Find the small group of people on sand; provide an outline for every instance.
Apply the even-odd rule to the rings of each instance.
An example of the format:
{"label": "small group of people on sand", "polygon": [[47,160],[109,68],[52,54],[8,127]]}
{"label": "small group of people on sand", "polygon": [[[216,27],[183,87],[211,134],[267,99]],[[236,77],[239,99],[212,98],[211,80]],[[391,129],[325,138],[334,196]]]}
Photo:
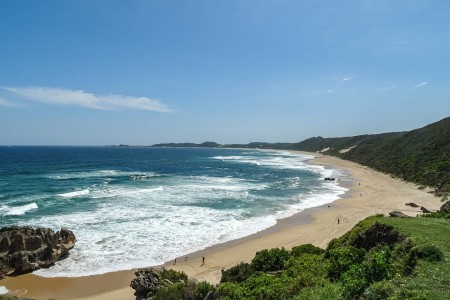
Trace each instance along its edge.
{"label": "small group of people on sand", "polygon": [[[202,256],[202,265],[201,265],[202,267],[205,263],[205,258],[206,257]],[[185,256],[184,262],[185,261],[187,261],[188,257],[189,256]],[[177,262],[177,258],[175,258],[174,263],[175,266]]]}

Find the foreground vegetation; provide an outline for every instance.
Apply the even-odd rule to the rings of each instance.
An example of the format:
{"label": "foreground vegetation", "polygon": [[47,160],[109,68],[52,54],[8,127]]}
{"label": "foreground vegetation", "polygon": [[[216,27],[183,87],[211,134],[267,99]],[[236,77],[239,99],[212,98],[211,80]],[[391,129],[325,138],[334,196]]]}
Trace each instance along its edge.
{"label": "foreground vegetation", "polygon": [[259,252],[250,263],[243,263],[222,272],[221,284],[214,286],[206,282],[198,283],[188,279],[185,274],[176,272],[171,281],[176,283],[159,289],[152,299],[246,299],[250,300],[269,299],[406,299],[450,299],[450,222],[444,218],[389,218],[378,215],[362,221],[342,237],[331,241],[325,251],[310,244],[301,245],[290,250],[276,248]]}

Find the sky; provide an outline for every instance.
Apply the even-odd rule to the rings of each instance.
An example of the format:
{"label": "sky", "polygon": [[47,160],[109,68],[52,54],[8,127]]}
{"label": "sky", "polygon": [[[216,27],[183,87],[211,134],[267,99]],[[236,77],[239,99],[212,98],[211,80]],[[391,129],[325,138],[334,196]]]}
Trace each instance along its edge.
{"label": "sky", "polygon": [[450,0],[406,0],[402,1],[370,0],[285,0],[161,1],[157,0],[101,1],[69,0],[65,1],[3,0],[0,4],[0,145],[146,145],[169,142],[195,142],[214,141],[219,143],[278,142],[297,142],[313,136],[333,137],[409,130],[417,128],[450,116]]}

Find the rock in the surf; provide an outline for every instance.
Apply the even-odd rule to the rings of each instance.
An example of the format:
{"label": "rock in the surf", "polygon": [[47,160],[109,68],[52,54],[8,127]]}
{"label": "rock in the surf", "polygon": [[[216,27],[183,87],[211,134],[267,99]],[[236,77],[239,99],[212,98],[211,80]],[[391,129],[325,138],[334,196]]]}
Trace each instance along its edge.
{"label": "rock in the surf", "polygon": [[1,275],[17,275],[31,272],[38,269],[50,267],[57,261],[66,255],[70,249],[74,247],[76,240],[74,233],[72,231],[65,229],[55,232],[51,229],[47,228],[33,228],[29,226],[11,226],[0,229],[0,267]]}

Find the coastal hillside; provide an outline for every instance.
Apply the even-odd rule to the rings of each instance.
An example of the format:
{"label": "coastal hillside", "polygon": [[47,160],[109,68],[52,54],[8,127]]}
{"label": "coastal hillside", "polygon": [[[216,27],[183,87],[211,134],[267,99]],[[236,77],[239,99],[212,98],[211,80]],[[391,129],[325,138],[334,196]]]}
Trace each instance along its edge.
{"label": "coastal hillside", "polygon": [[364,135],[352,137],[330,138],[314,137],[295,144],[293,149],[321,153],[335,156],[365,165],[375,169],[418,184],[435,188],[436,194],[443,197],[450,193],[450,117],[426,126],[422,128],[404,132]]}
{"label": "coastal hillside", "polygon": [[421,128],[409,131],[373,134],[345,137],[324,138],[319,136],[310,138],[298,143],[277,143],[255,142],[244,144],[220,144],[213,142],[206,142],[201,144],[187,143],[173,143],[152,145],[152,147],[199,147],[222,148],[243,148],[289,150],[297,150],[320,153],[334,156],[362,164],[377,170],[426,187],[432,187],[437,195],[446,198],[450,193],[450,116],[444,119]]}
{"label": "coastal hillside", "polygon": [[[241,263],[227,270],[222,270],[221,284],[214,286],[206,282],[196,282],[189,279],[184,273],[171,270],[141,269],[136,273],[137,277],[130,285],[136,290],[137,299],[149,298],[154,299],[224,299],[273,300],[292,299],[296,300],[311,299],[363,299],[367,300],[384,299],[450,299],[449,281],[450,267],[449,257],[450,253],[449,220],[441,218],[427,217],[405,218],[390,218],[379,215],[363,220],[343,236],[330,242],[326,250],[308,244],[300,245],[289,250],[277,248],[259,251],[250,263]],[[147,284],[154,281],[159,284]]]}

